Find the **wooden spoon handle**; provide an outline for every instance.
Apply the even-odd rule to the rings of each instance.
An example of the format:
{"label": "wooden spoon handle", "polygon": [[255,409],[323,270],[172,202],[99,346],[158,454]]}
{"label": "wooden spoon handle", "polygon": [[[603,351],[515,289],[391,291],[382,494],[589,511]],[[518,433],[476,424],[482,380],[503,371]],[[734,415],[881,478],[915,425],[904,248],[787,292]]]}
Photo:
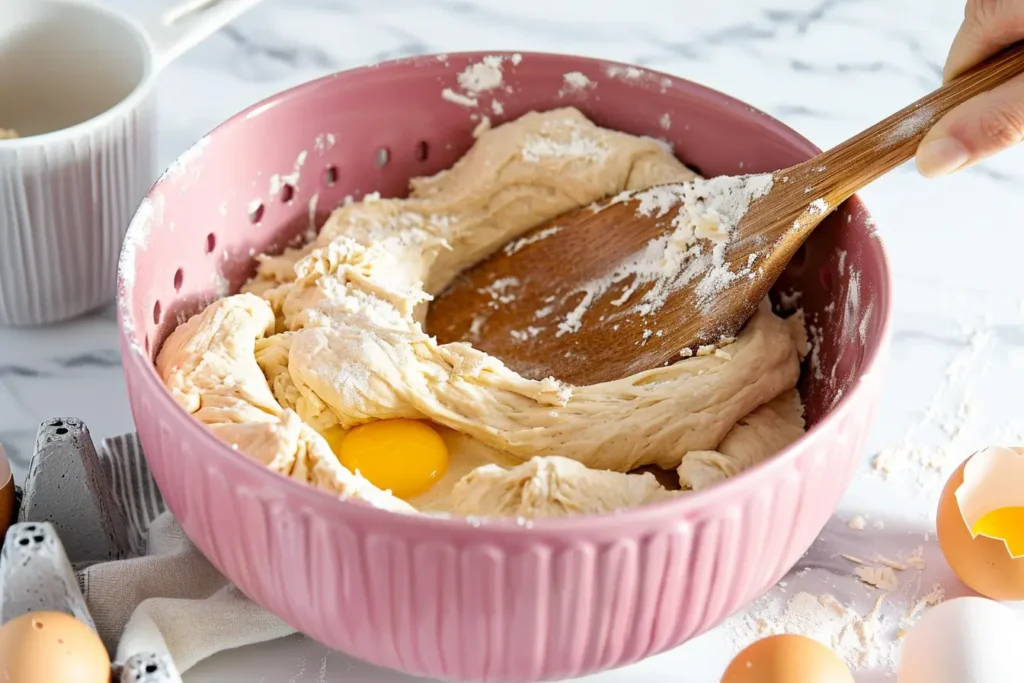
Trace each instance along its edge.
{"label": "wooden spoon handle", "polygon": [[[980,94],[990,90],[1024,72],[1024,40],[1009,46],[926,96],[861,133],[804,164],[814,166],[807,175],[812,196],[825,198],[831,206],[836,206],[875,179],[914,156],[920,142],[932,125],[950,110]],[[831,167],[837,169],[835,174],[828,172]]]}

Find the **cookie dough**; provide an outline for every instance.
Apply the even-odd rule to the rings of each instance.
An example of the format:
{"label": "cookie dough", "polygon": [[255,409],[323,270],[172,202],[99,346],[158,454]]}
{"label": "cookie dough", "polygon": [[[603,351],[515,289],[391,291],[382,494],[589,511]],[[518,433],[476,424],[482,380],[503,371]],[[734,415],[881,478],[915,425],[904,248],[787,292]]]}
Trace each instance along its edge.
{"label": "cookie dough", "polygon": [[0,140],[10,139],[14,139],[19,137],[18,133],[13,130],[0,128]]}
{"label": "cookie dough", "polygon": [[[399,511],[447,512],[456,514],[537,516],[604,512],[674,496],[651,475],[629,472],[647,464],[678,471],[682,488],[703,488],[763,459],[803,433],[802,413],[795,388],[807,340],[800,320],[776,318],[766,302],[724,353],[693,358],[617,381],[590,386],[570,386],[553,379],[527,380],[467,343],[440,345],[421,328],[427,305],[459,272],[539,223],[617,192],[695,178],[661,142],[598,128],[573,108],[530,114],[481,134],[473,148],[450,170],[412,181],[408,199],[382,199],[374,195],[336,209],[313,244],[275,256],[260,256],[256,277],[239,294],[218,301],[174,331],[156,359],[159,373],[181,405],[228,443],[277,471],[347,497]],[[453,471],[421,499],[402,502],[340,465],[327,444],[344,431],[369,421],[393,418],[428,419],[448,433]]]}

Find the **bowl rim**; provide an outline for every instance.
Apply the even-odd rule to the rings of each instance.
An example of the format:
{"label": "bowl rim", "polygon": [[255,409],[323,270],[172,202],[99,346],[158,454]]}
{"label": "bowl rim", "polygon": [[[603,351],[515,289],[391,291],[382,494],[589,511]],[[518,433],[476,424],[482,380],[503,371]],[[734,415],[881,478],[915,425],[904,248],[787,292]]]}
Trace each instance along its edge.
{"label": "bowl rim", "polygon": [[[853,411],[865,379],[882,371],[891,338],[893,281],[886,250],[878,234],[874,234],[882,277],[874,302],[875,315],[881,315],[877,346],[866,354],[852,390],[846,391],[819,422],[793,443],[767,459],[707,489],[636,507],[612,512],[531,519],[528,523],[512,518],[398,513],[352,499],[345,499],[271,470],[227,445],[206,428],[197,431],[214,458],[230,458],[267,485],[297,496],[319,512],[349,515],[369,524],[381,523],[421,533],[425,526],[440,532],[483,533],[526,540],[590,530],[597,524],[610,529],[646,527],[669,520],[685,522],[701,519],[700,511],[734,500],[742,491],[757,488],[777,471],[787,469],[807,446],[826,437],[827,431]],[[224,121],[171,163],[171,168],[187,159],[198,145],[204,144],[224,127],[231,126],[291,98],[300,97],[335,79],[351,77],[370,71],[436,62],[450,58],[478,61],[490,55],[565,62],[577,68],[582,65],[605,68],[640,69],[645,75],[671,79],[674,85],[684,84],[694,96],[759,114],[774,133],[790,139],[796,149],[811,156],[822,150],[778,119],[738,99],[689,79],[631,64],[585,56],[548,52],[500,50],[439,53],[399,58],[332,73],[276,93],[244,109]],[[119,268],[117,293],[118,323],[123,360],[142,367],[140,391],[156,393],[155,409],[175,411],[201,428],[173,398],[157,374],[155,366],[138,341],[128,310],[131,290]],[[126,251],[147,244],[141,233],[149,228],[138,219],[143,207],[139,208],[124,240],[120,263],[134,263],[134,258],[125,259]],[[874,221],[857,194],[846,201],[858,203],[869,225]],[[158,179],[147,195],[144,206],[159,186],[169,181],[166,173]]]}

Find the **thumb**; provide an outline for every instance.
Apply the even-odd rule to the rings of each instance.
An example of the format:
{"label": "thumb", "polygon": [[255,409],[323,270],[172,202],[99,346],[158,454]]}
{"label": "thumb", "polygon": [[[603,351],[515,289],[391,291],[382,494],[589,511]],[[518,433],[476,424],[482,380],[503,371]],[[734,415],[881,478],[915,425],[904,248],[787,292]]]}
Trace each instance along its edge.
{"label": "thumb", "polygon": [[919,145],[916,155],[917,168],[925,177],[935,177],[959,170],[1024,140],[1024,76],[1019,76],[991,90],[975,97],[949,112],[935,124]]}

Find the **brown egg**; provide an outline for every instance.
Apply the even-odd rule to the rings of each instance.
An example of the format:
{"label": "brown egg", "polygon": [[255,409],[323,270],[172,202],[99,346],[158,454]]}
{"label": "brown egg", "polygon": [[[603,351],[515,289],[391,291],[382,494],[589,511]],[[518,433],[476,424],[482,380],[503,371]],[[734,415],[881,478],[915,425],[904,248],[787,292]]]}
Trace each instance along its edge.
{"label": "brown egg", "polygon": [[[939,544],[950,567],[965,584],[983,596],[997,600],[1024,600],[1024,558],[1013,558],[1003,540],[980,535],[973,538],[956,495],[964,482],[965,468],[979,453],[970,457],[951,475],[940,496],[936,519],[936,528]],[[981,498],[978,505],[984,505],[988,496],[984,486],[976,486],[974,496]],[[1024,481],[1014,482],[1017,486],[1024,487]],[[1003,481],[1013,481],[1003,474]],[[1003,507],[994,502],[992,508]]]}
{"label": "brown egg", "polygon": [[32,612],[13,619],[0,628],[0,681],[12,683],[109,683],[111,678],[111,663],[107,652],[98,635],[85,624],[66,614],[55,612]]}
{"label": "brown egg", "polygon": [[15,486],[9,463],[1,444],[0,447],[0,546],[2,546],[4,537],[8,528],[15,520],[16,513],[15,506]]}
{"label": "brown egg", "polygon": [[798,635],[776,635],[757,641],[738,654],[728,666],[720,683],[855,683],[849,668],[832,650],[812,639]]}

